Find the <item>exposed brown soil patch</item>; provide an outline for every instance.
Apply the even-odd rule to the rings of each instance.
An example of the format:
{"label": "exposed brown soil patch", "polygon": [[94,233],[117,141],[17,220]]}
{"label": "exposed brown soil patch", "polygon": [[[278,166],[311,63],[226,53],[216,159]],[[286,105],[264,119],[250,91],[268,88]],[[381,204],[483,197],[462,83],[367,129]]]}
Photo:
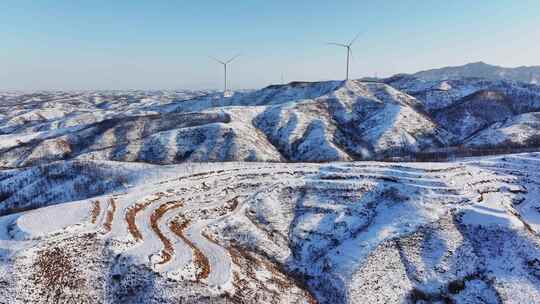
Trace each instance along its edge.
{"label": "exposed brown soil patch", "polygon": [[195,246],[195,244],[184,235],[184,231],[189,226],[190,220],[184,218],[181,222],[177,221],[173,221],[170,225],[170,229],[179,237],[193,250],[194,258],[194,262],[197,267],[202,270],[196,275],[196,280],[200,281],[207,278],[210,272],[210,266],[208,258],[204,255],[200,249]]}
{"label": "exposed brown soil patch", "polygon": [[170,210],[182,207],[184,205],[180,202],[176,201],[171,201],[163,204],[158,207],[152,214],[150,218],[151,226],[152,230],[156,233],[163,244],[164,248],[162,251],[162,261],[158,262],[159,265],[167,263],[171,258],[174,253],[174,249],[171,242],[163,233],[159,228],[158,222],[165,213]]}
{"label": "exposed brown soil patch", "polygon": [[91,212],[91,223],[96,225],[97,219],[101,211],[100,202],[97,200],[93,202],[93,206]]}
{"label": "exposed brown soil patch", "polygon": [[139,230],[135,222],[136,214],[148,207],[152,202],[153,201],[149,201],[142,203],[138,203],[136,204],[127,211],[125,218],[126,221],[128,226],[128,230],[136,241],[139,241],[143,239],[142,235]]}
{"label": "exposed brown soil patch", "polygon": [[108,202],[109,202],[109,207],[106,216],[106,220],[104,224],[104,226],[106,233],[110,232],[112,228],[112,224],[114,219],[114,215],[116,211],[116,203],[114,199],[110,198]]}

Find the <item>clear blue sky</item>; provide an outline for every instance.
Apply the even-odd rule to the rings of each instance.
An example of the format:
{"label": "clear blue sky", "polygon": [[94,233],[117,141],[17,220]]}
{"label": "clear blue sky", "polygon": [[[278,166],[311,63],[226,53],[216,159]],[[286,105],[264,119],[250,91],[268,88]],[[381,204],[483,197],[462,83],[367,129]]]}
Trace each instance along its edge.
{"label": "clear blue sky", "polygon": [[344,42],[351,39],[357,32],[363,32],[354,47],[351,73],[353,77],[380,76],[482,60],[488,63],[506,66],[540,65],[540,0],[467,0],[439,1],[424,0],[368,1],[353,0],[341,1],[261,1],[146,1],[98,0],[90,1],[58,0],[2,0],[0,6],[0,89],[63,89],[160,88],[219,88],[222,83],[222,69],[207,56],[230,57],[238,52],[243,55],[231,66],[231,84],[233,88],[253,88],[279,82],[282,72],[286,81],[340,79],[344,75],[345,51],[324,44],[329,41]]}

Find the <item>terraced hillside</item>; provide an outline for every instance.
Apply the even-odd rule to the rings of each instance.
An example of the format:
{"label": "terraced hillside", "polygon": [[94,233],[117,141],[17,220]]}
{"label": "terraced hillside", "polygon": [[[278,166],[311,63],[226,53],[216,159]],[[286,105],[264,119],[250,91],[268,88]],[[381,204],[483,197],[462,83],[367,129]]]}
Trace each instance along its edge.
{"label": "terraced hillside", "polygon": [[368,303],[435,302],[458,303],[532,303],[540,301],[540,218],[539,153],[478,158],[447,163],[401,163],[361,162],[316,164],[252,163],[190,164],[162,167],[123,164],[125,171],[145,178],[131,178],[122,187],[106,190],[104,194],[80,200],[0,217],[0,303]]}

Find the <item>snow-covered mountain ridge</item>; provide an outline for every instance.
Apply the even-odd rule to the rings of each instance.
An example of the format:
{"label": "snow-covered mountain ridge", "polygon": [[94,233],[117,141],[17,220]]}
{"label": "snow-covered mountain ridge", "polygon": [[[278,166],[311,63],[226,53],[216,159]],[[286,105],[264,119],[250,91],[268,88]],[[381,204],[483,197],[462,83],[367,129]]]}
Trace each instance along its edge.
{"label": "snow-covered mountain ridge", "polygon": [[[301,82],[270,86],[260,90],[239,92],[228,98],[213,92],[93,92],[75,93],[55,92],[32,94],[4,94],[0,101],[0,167],[15,168],[68,159],[130,161],[160,164],[173,164],[188,161],[322,161],[385,159],[389,157],[414,155],[421,152],[458,147],[488,149],[507,147],[504,129],[496,142],[487,141],[482,144],[474,136],[483,130],[504,122],[518,115],[540,111],[540,86],[500,80],[471,79],[428,81],[411,76],[397,76],[380,82],[367,82],[355,80],[307,83]],[[512,143],[513,148],[524,148],[536,146],[535,125],[529,124],[530,135]],[[493,110],[485,111],[486,106]]]}

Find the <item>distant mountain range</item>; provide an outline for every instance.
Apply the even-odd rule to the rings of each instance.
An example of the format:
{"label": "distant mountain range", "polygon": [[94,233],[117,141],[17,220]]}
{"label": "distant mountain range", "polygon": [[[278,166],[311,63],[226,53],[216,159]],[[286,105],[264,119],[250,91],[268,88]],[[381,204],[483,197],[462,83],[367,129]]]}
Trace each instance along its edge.
{"label": "distant mountain range", "polygon": [[524,66],[513,68],[509,68],[492,65],[482,62],[475,62],[460,66],[450,67],[446,67],[418,72],[412,75],[421,79],[430,81],[437,80],[442,80],[466,78],[481,78],[493,80],[507,80],[523,82],[527,83],[540,84],[540,66]]}

